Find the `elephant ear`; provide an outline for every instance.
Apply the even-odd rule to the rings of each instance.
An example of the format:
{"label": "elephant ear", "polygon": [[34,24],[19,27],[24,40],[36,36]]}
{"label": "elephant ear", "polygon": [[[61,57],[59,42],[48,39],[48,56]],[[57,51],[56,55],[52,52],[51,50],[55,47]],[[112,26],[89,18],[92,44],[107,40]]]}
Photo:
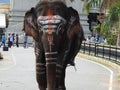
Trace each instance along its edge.
{"label": "elephant ear", "polygon": [[68,18],[67,23],[68,21],[67,31],[67,35],[69,40],[68,55],[66,59],[66,64],[69,64],[74,65],[74,59],[78,52],[79,52],[81,45],[82,42],[84,38],[84,35],[83,30],[81,26],[78,12],[71,7],[69,7],[68,10],[68,17],[67,15]]}
{"label": "elephant ear", "polygon": [[68,37],[71,38],[75,35],[79,36],[80,37],[82,38],[80,39],[84,39],[83,31],[82,27],[80,23],[80,20],[79,15],[77,11],[71,7],[69,7],[68,10],[68,14],[67,18],[68,16],[67,21],[68,21],[67,30]]}
{"label": "elephant ear", "polygon": [[34,8],[30,8],[32,9],[30,10],[25,13],[23,25],[23,30],[27,35],[32,36],[36,41],[38,32],[37,25],[37,20],[36,13]]}

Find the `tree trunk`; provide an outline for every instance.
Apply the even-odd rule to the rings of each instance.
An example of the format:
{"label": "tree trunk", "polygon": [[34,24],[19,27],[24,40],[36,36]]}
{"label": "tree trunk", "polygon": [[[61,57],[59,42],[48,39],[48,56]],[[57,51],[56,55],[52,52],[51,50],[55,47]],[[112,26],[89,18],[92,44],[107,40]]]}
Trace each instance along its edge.
{"label": "tree trunk", "polygon": [[118,34],[117,41],[117,46],[120,46],[120,34]]}

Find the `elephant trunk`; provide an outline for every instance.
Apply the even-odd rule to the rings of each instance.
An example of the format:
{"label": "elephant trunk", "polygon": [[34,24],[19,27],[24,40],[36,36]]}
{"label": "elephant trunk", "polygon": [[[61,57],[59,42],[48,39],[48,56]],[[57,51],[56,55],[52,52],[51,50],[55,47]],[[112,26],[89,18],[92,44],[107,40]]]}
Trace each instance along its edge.
{"label": "elephant trunk", "polygon": [[47,78],[47,90],[55,90],[56,86],[56,68],[57,56],[57,52],[47,52],[45,53],[46,57],[46,72],[47,76],[46,74]]}
{"label": "elephant trunk", "polygon": [[56,72],[57,64],[58,54],[57,50],[58,52],[59,42],[60,38],[59,33],[61,30],[61,26],[62,28],[64,23],[65,25],[66,21],[67,20],[64,20],[61,16],[57,15],[53,15],[52,10],[50,9],[48,9],[48,15],[46,16],[40,16],[39,15],[38,20],[41,26],[42,30],[39,32],[42,34],[42,38],[41,38],[43,43],[44,51],[45,49],[46,64],[46,68],[47,84],[47,90],[55,90],[56,88]]}

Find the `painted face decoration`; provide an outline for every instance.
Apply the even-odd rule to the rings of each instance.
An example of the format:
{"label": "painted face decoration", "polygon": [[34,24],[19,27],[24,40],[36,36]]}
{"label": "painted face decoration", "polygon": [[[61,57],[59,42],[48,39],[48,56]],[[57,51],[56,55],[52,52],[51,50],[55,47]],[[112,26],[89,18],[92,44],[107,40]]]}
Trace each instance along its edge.
{"label": "painted face decoration", "polygon": [[52,10],[48,9],[47,14],[47,16],[39,16],[37,22],[38,20],[39,26],[40,24],[41,29],[43,32],[47,32],[49,34],[53,34],[51,33],[56,32],[58,35],[58,33],[61,29],[61,28],[65,23],[66,25],[66,20],[62,17],[58,15],[53,15]]}

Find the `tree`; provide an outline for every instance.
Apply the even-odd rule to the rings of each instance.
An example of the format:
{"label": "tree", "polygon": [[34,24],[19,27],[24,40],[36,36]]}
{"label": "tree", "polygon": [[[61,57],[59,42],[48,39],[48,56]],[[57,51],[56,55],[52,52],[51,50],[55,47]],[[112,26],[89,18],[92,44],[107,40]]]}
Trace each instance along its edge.
{"label": "tree", "polygon": [[[103,35],[107,38],[108,42],[108,44],[116,45],[116,43],[119,43],[120,45],[120,33],[119,35],[120,31],[120,1],[118,0],[83,0],[85,1],[84,10],[84,12],[85,10],[88,14],[91,8],[99,8],[101,13],[105,13],[104,14],[103,16],[101,21],[101,17],[99,18],[97,19],[102,23],[100,33],[101,31]],[[99,26],[100,29],[100,27],[98,24],[95,28]]]}
{"label": "tree", "polygon": [[[99,8],[100,12],[105,14],[103,16],[101,21],[101,17],[97,19],[102,23],[102,25],[99,25],[95,26],[95,30],[98,30],[98,26],[100,30],[101,27],[100,33],[101,31],[103,35],[107,38],[108,42],[108,44],[116,45],[116,44],[120,46],[120,1],[118,0],[81,0],[85,2],[84,4],[84,8],[83,10],[87,13],[89,13],[91,8]],[[75,0],[71,0],[71,2],[73,1]]]}
{"label": "tree", "polygon": [[[107,15],[107,16],[102,25],[102,33],[107,37],[109,44],[116,45],[116,44],[120,46],[120,1],[118,1],[114,2],[114,3],[109,9],[109,11]],[[112,0],[114,1],[116,0]]]}

